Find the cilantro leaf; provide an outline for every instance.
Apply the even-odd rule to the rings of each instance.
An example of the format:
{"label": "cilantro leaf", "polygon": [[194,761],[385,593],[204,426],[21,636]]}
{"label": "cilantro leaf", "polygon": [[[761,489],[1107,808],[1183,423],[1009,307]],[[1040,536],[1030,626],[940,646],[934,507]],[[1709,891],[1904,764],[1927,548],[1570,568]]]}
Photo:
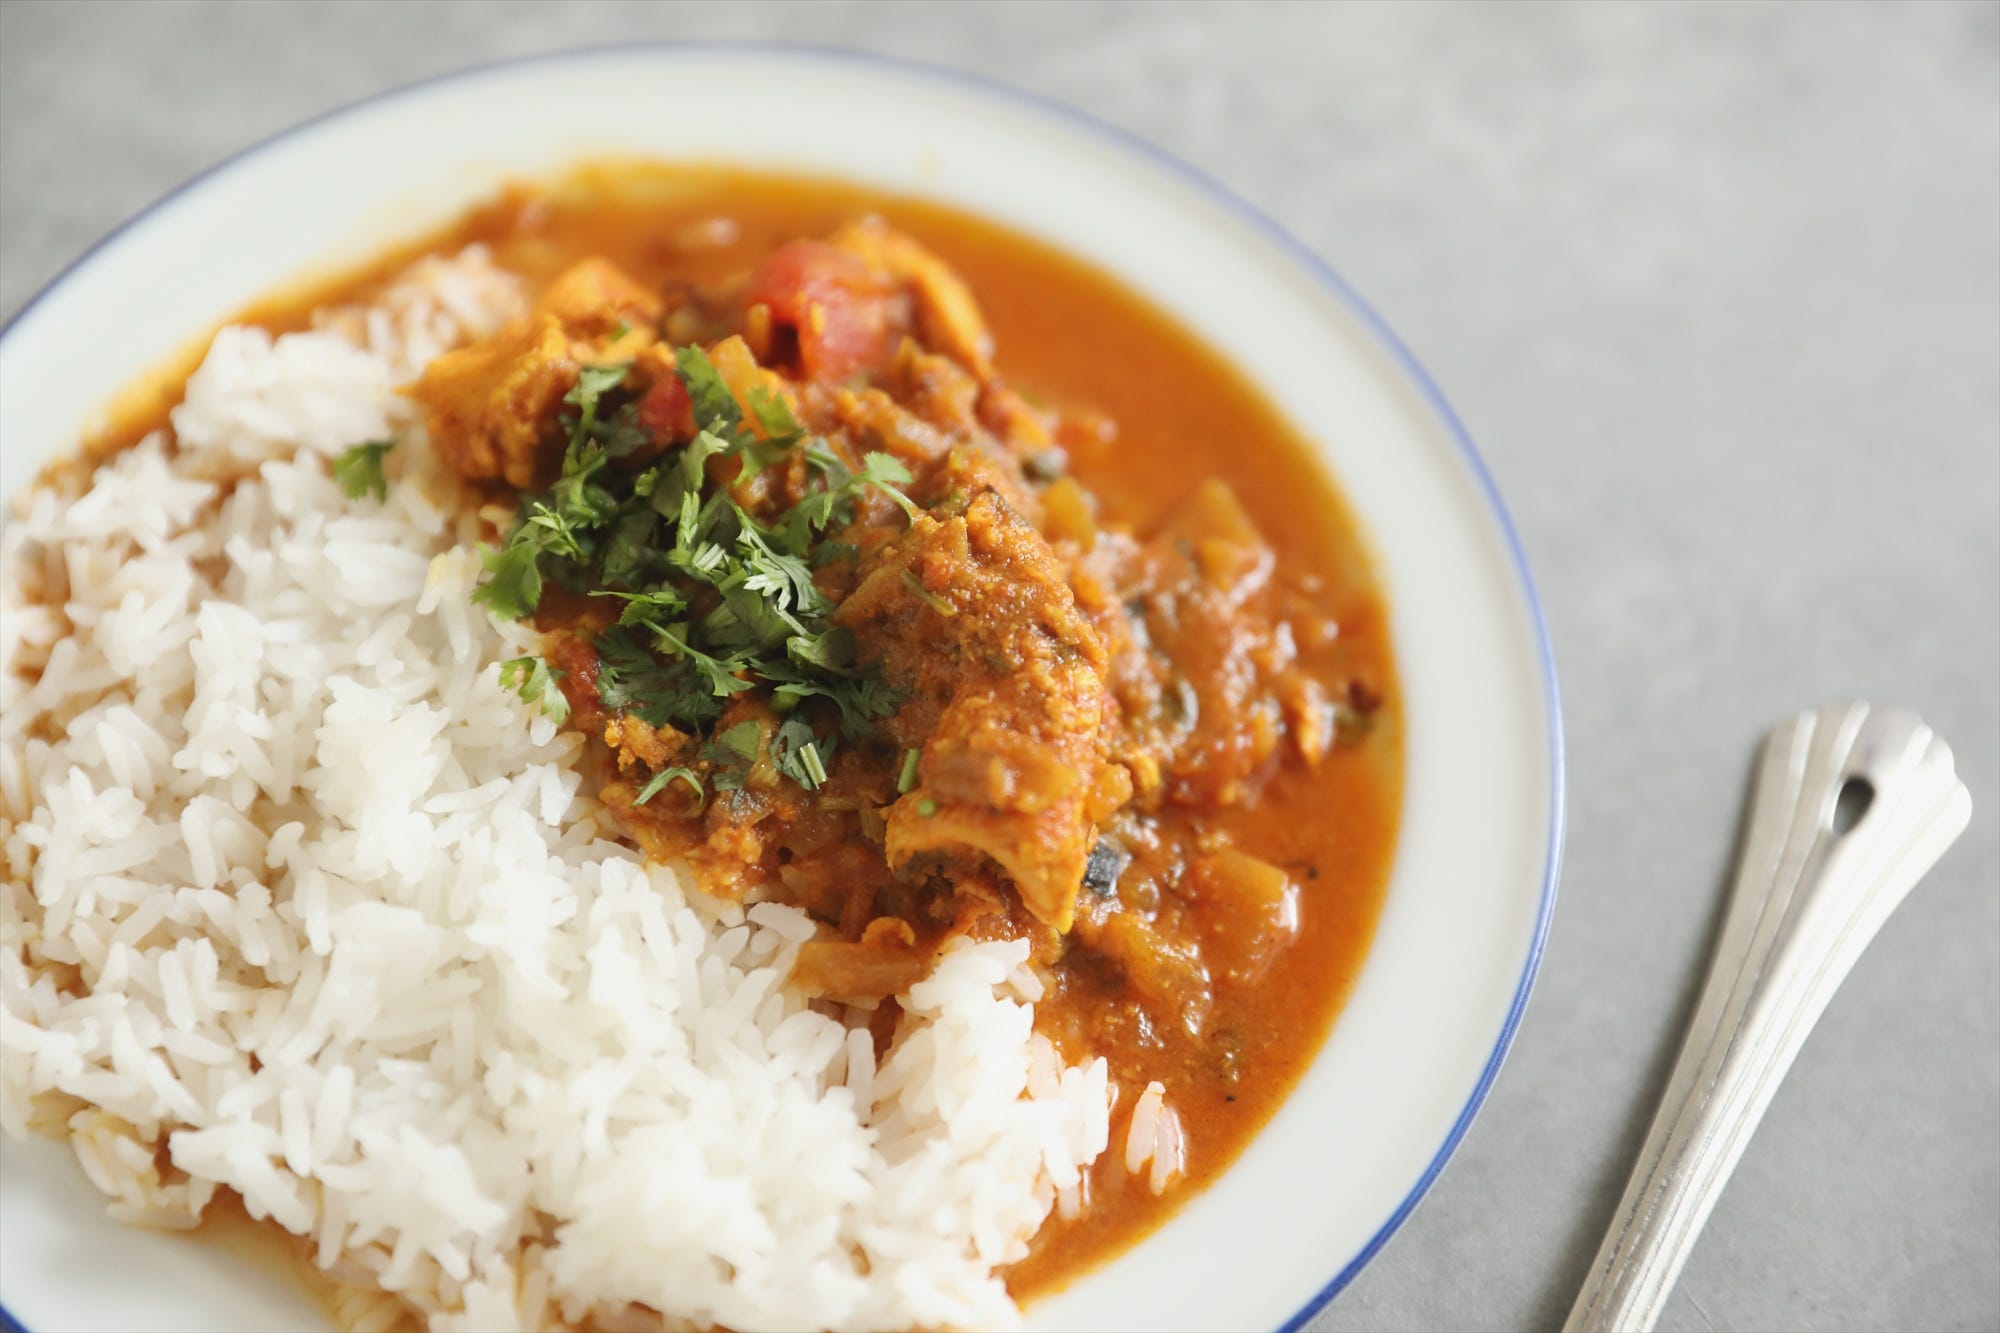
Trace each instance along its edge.
{"label": "cilantro leaf", "polygon": [[597,683],[600,700],[612,712],[630,712],[654,727],[671,725],[688,729],[699,729],[714,721],[721,713],[721,703],[708,691],[701,689],[691,670],[682,663],[662,663],[624,627],[613,627],[598,636],[595,643],[601,661]]}
{"label": "cilantro leaf", "polygon": [[633,805],[643,805],[672,782],[677,780],[686,783],[692,790],[698,808],[705,803],[707,793],[700,776],[686,766],[675,766],[658,771],[640,788],[633,801]]}
{"label": "cilantro leaf", "polygon": [[873,734],[876,724],[893,713],[900,704],[902,696],[878,676],[867,676],[837,683],[829,690],[829,697],[839,710],[841,730],[851,740],[861,740]]}
{"label": "cilantro leaf", "polygon": [[366,493],[379,502],[386,499],[387,484],[382,467],[383,457],[396,445],[396,440],[392,438],[358,444],[342,452],[331,464],[331,475],[349,499],[358,499]]}
{"label": "cilantro leaf", "polygon": [[654,562],[653,536],[657,526],[657,517],[649,507],[642,506],[622,511],[602,549],[601,566],[606,583],[630,587],[642,583]]}
{"label": "cilantro leaf", "polygon": [[809,725],[801,719],[791,718],[780,726],[773,740],[773,756],[781,772],[809,790],[813,790],[826,783],[827,775],[820,743]]}
{"label": "cilantro leaf", "polygon": [[655,647],[660,651],[674,654],[691,665],[716,697],[726,697],[753,688],[753,683],[740,677],[749,664],[736,657],[718,658],[690,645],[684,638],[670,631],[662,629],[655,632]]}
{"label": "cilantro leaf", "polygon": [[689,493],[697,492],[705,477],[705,465],[709,458],[726,453],[730,447],[730,440],[712,430],[706,428],[699,431],[683,450],[679,460],[682,480]]}
{"label": "cilantro leaf", "polygon": [[629,593],[606,589],[593,592],[593,596],[617,598],[625,602],[618,621],[621,626],[641,625],[673,617],[685,610],[685,604],[680,595],[670,588],[662,586],[643,593]]}
{"label": "cilantro leaf", "polygon": [[578,420],[573,432],[576,437],[588,437],[596,420],[600,401],[603,395],[623,382],[629,370],[628,364],[604,367],[586,366],[580,370],[577,382],[563,398],[563,402],[579,409]]}
{"label": "cilantro leaf", "polygon": [[888,454],[870,451],[864,458],[862,470],[854,477],[854,485],[871,485],[895,501],[913,520],[922,510],[898,488],[912,482],[912,475],[906,466]]}
{"label": "cilantro leaf", "polygon": [[813,635],[800,634],[786,641],[787,656],[794,664],[808,669],[817,668],[825,672],[834,673],[845,671],[852,663],[854,644],[852,633],[844,628],[834,628]]}
{"label": "cilantro leaf", "polygon": [[738,538],[745,578],[743,586],[752,591],[767,594],[782,609],[797,609],[811,613],[825,609],[824,600],[813,581],[810,568],[796,556],[776,551],[755,528],[745,525]]}
{"label": "cilantro leaf", "polygon": [[743,759],[754,760],[762,743],[762,728],[754,721],[744,721],[718,733],[715,739],[716,746],[725,747]]}
{"label": "cilantro leaf", "polygon": [[526,521],[529,526],[543,530],[533,538],[543,552],[574,560],[581,560],[585,554],[574,513],[553,507],[544,502],[537,501],[531,507]]}
{"label": "cilantro leaf", "polygon": [[570,713],[568,701],[556,683],[563,673],[551,669],[544,658],[537,656],[523,656],[500,663],[499,681],[503,688],[514,691],[526,702],[539,703],[544,713],[559,724],[567,720]]}
{"label": "cilantro leaf", "polygon": [[710,782],[717,791],[738,791],[744,787],[752,765],[757,759],[763,744],[763,728],[755,720],[746,720],[719,732],[702,750],[702,758],[711,765]]}
{"label": "cilantro leaf", "polygon": [[612,415],[598,424],[594,431],[595,438],[607,457],[614,459],[623,458],[649,443],[651,438],[639,421],[638,406],[635,402],[627,402],[616,409]]}
{"label": "cilantro leaf", "polygon": [[747,395],[752,415],[768,440],[777,443],[791,444],[803,438],[804,431],[784,399],[765,386],[759,385],[752,388]]}
{"label": "cilantro leaf", "polygon": [[697,347],[690,346],[675,350],[676,372],[689,393],[697,420],[721,426],[725,432],[733,432],[742,422],[741,411],[732,393],[707,356]]}
{"label": "cilantro leaf", "polygon": [[538,604],[542,587],[538,549],[531,543],[511,540],[496,551],[482,550],[482,560],[490,578],[472,592],[472,601],[507,619],[520,619],[533,613]]}

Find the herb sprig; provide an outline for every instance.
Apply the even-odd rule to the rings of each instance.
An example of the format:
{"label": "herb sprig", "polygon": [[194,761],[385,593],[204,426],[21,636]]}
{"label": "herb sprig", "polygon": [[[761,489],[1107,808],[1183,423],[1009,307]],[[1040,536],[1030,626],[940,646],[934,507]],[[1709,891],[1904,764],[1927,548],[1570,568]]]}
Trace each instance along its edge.
{"label": "herb sprig", "polygon": [[543,712],[558,724],[566,721],[570,713],[568,701],[556,683],[563,673],[550,668],[545,659],[539,656],[525,656],[501,662],[499,669],[499,682],[503,688],[514,691],[526,702],[539,704]]}
{"label": "herb sprig", "polygon": [[[586,368],[566,399],[566,444],[560,476],[546,491],[527,498],[501,547],[484,554],[487,575],[473,599],[506,619],[532,616],[550,579],[577,592],[620,600],[618,622],[598,636],[598,692],[605,707],[649,723],[707,734],[732,696],[762,687],[783,719],[768,741],[777,771],[811,789],[823,784],[839,737],[859,741],[896,707],[896,698],[878,675],[855,661],[852,636],[831,622],[833,606],[813,581],[814,567],[843,553],[826,536],[851,522],[858,499],[873,488],[914,516],[919,510],[901,491],[911,475],[893,456],[871,452],[852,470],[825,443],[809,437],[781,397],[755,388],[742,406],[704,353],[689,346],[676,351],[676,371],[692,402],[697,431],[692,441],[648,467],[627,471],[609,467],[648,442],[632,402],[611,406],[629,368]],[[740,506],[731,489],[800,455],[817,486],[768,522]],[[706,747],[716,789],[740,786],[745,765],[765,742],[763,728],[748,723],[729,728]],[[837,713],[839,736],[821,737],[793,709],[814,698],[826,700]],[[640,792],[642,802],[679,779],[706,798],[701,776],[683,767],[656,773]],[[729,487],[710,480],[710,460],[735,460],[739,466]]]}
{"label": "herb sprig", "polygon": [[396,440],[394,438],[357,444],[343,451],[331,464],[331,475],[349,499],[357,499],[370,494],[378,502],[387,498],[387,483],[383,470],[383,458],[395,446]]}

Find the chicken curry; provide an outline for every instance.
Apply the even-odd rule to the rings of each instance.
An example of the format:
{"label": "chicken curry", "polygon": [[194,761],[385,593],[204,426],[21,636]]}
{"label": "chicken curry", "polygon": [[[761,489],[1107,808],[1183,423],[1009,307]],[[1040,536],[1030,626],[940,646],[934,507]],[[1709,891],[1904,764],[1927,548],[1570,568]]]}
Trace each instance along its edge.
{"label": "chicken curry", "polygon": [[[435,448],[498,516],[480,601],[539,630],[542,652],[508,664],[508,683],[588,738],[623,833],[654,858],[687,864],[709,894],[774,898],[810,911],[822,934],[802,949],[794,979],[829,1002],[873,1004],[884,1040],[903,992],[951,936],[1027,938],[1045,992],[1035,1023],[1069,1060],[1103,1054],[1119,1089],[1111,1150],[1008,1277],[1017,1296],[1045,1289],[1141,1235],[1229,1163],[1285,1096],[1324,1038],[1373,930],[1397,830],[1403,748],[1387,616],[1356,525],[1292,428],[1215,352],[1112,280],[1029,239],[936,205],[814,180],[616,163],[502,197],[423,249],[481,243],[536,290],[533,311],[491,336],[436,359],[413,388]],[[1117,1146],[1138,1092],[1157,1082],[1179,1122],[1172,1172],[1126,1172]],[[300,322],[323,292],[255,312],[272,329]],[[361,482],[379,444],[341,460]],[[391,264],[343,289],[364,296]]]}

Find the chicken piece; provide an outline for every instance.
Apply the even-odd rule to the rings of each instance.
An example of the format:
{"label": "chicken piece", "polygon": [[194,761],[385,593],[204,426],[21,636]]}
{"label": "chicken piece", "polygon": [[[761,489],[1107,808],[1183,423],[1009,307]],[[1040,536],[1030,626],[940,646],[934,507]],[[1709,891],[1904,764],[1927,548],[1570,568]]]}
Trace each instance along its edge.
{"label": "chicken piece", "polygon": [[884,384],[906,410],[958,440],[972,440],[985,432],[978,415],[982,384],[963,365],[946,355],[927,351],[908,339],[897,350]]}
{"label": "chicken piece", "polygon": [[802,944],[797,955],[791,979],[811,994],[849,999],[884,998],[905,992],[929,972],[934,962],[931,950],[919,948],[909,923],[893,917],[879,917],[869,922],[859,941],[814,940]]}
{"label": "chicken piece", "polygon": [[620,773],[639,771],[642,775],[665,768],[680,759],[691,746],[690,737],[671,726],[652,726],[633,713],[609,716],[603,727],[602,740],[615,757]]}
{"label": "chicken piece", "polygon": [[993,341],[977,303],[966,283],[940,258],[909,237],[891,229],[878,217],[841,227],[829,237],[829,245],[856,255],[872,268],[905,287],[913,299],[917,332],[923,344],[956,360],[983,381],[992,374]]}
{"label": "chicken piece", "polygon": [[538,313],[555,316],[572,338],[606,344],[623,343],[623,335],[643,331],[648,342],[653,341],[663,312],[662,300],[604,258],[587,258],[568,268],[551,283],[536,306]]}
{"label": "chicken piece", "polygon": [[1074,604],[1062,563],[1037,531],[991,487],[979,491],[956,517],[919,516],[908,531],[874,556],[859,586],[842,604],[837,618],[855,633],[861,657],[880,660],[886,678],[907,696],[888,729],[902,745],[921,748],[916,787],[888,810],[885,846],[891,865],[902,866],[921,854],[1000,866],[1032,913],[1058,931],[1068,930],[1097,823],[1130,797],[1129,776],[1109,758],[1117,711],[1107,686],[1108,659],[1099,637]]}
{"label": "chicken piece", "polygon": [[502,480],[525,491],[548,477],[560,452],[559,410],[583,366],[628,361],[656,343],[660,301],[605,260],[590,259],[573,266],[554,281],[528,316],[513,322],[487,338],[435,358],[409,391],[425,408],[430,436],[441,456],[460,474],[472,480]]}
{"label": "chicken piece", "polygon": [[541,467],[541,443],[546,423],[576,380],[577,368],[559,321],[551,315],[536,315],[505,327],[487,339],[435,358],[410,391],[424,405],[430,438],[444,460],[462,476],[476,480],[502,479],[524,490],[532,486]]}
{"label": "chicken piece", "polygon": [[919,474],[947,456],[955,439],[934,423],[910,412],[887,391],[874,387],[828,389],[809,385],[801,396],[811,414],[810,422],[824,433],[839,433],[865,450],[887,452]]}

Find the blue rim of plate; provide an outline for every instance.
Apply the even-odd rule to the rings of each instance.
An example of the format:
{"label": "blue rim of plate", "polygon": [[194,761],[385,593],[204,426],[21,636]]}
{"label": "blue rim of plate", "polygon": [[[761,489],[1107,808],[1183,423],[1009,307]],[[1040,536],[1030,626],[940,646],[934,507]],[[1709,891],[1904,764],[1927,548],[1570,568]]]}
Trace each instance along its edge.
{"label": "blue rim of plate", "polygon": [[[0,326],[0,339],[94,256],[175,198],[304,131],[357,110],[442,85],[506,69],[655,50],[679,53],[765,54],[881,67],[966,88],[1093,134],[1161,168],[1239,216],[1329,290],[1391,356],[1455,444],[1505,542],[1534,634],[1548,722],[1551,790],[1544,875],[1529,953],[1496,1043],[1465,1104],[1430,1163],[1374,1235],[1277,1333],[1296,1333],[1354,1279],[1410,1215],[1453,1155],[1491,1090],[1523,1018],[1544,950],[1556,900],[1564,841],[1566,769],[1560,692],[1546,620],[1520,538],[1490,471],[1463,424],[1425,368],[1381,315],[1325,260],[1258,207],[1197,168],[1134,133],[1061,102],[975,74],[917,60],[843,48],[789,42],[694,40],[601,44],[499,60],[447,72],[353,101],[313,116],[231,154],[166,193],[98,240],[57,274]],[[1,1303],[0,1333],[31,1333]]]}

